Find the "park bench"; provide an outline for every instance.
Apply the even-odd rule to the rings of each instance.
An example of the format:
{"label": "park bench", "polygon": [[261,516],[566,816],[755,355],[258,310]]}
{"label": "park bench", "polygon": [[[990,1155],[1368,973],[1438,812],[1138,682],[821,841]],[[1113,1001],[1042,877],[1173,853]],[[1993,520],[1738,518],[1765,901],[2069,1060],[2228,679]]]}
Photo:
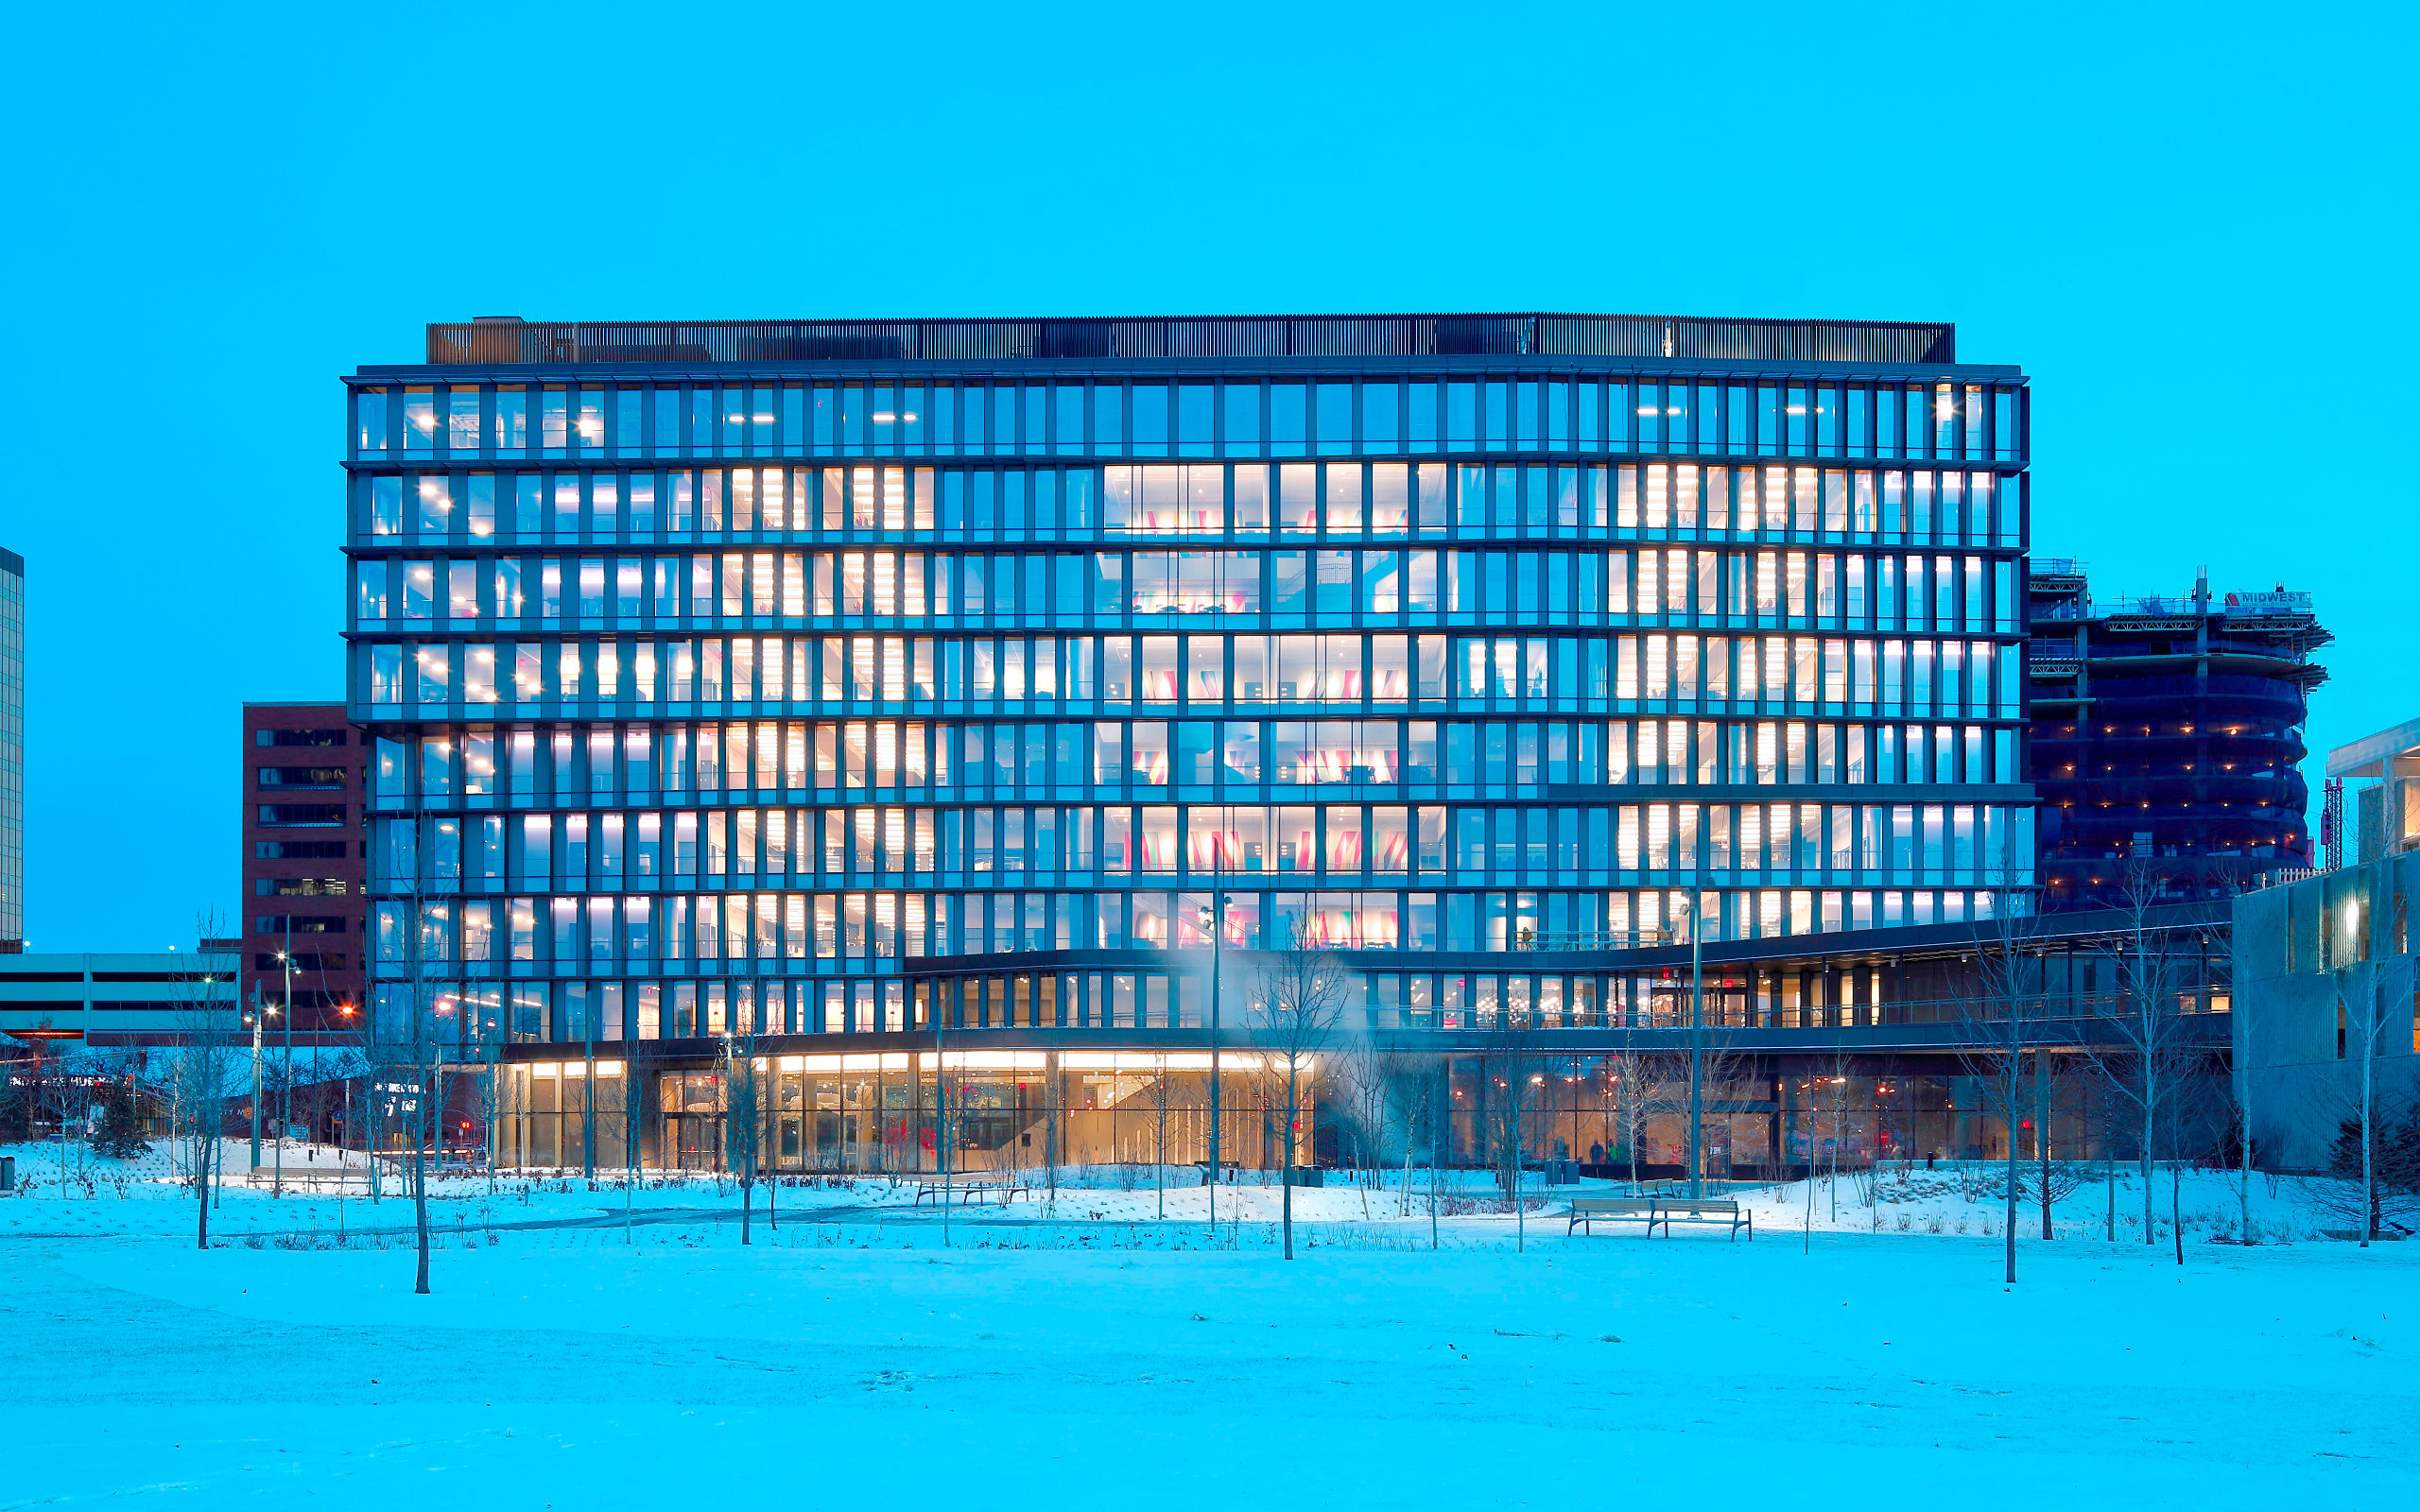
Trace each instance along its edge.
{"label": "park bench", "polygon": [[1018,1188],[1011,1182],[953,1178],[945,1183],[937,1177],[920,1179],[910,1206],[921,1206],[928,1194],[935,1195],[938,1204],[946,1202],[954,1197],[961,1207],[978,1197],[994,1198],[1005,1208],[1012,1201]]}
{"label": "park bench", "polygon": [[[290,1191],[308,1192],[333,1191],[338,1194],[370,1190],[370,1172],[361,1168],[332,1170],[325,1167],[286,1169],[282,1177],[283,1186]],[[246,1187],[266,1189],[277,1184],[280,1178],[272,1166],[264,1165],[252,1168],[245,1177],[238,1178]]]}
{"label": "park bench", "polygon": [[[1218,1163],[1221,1178],[1231,1184],[1240,1182],[1240,1161],[1223,1159]],[[1205,1186],[1212,1185],[1211,1162],[1205,1160],[1193,1162],[1202,1177],[1201,1184]]]}
{"label": "park bench", "polygon": [[1585,1229],[1593,1234],[1592,1222],[1639,1221],[1648,1225],[1651,1234],[1656,1219],[1657,1199],[1650,1197],[1579,1196],[1572,1199],[1567,1233],[1575,1229]]}
{"label": "park bench", "polygon": [[1675,1222],[1727,1228],[1733,1242],[1744,1228],[1754,1242],[1752,1214],[1736,1200],[1665,1196],[1655,1199],[1655,1213],[1651,1224],[1663,1224],[1667,1237],[1670,1237],[1670,1225]]}

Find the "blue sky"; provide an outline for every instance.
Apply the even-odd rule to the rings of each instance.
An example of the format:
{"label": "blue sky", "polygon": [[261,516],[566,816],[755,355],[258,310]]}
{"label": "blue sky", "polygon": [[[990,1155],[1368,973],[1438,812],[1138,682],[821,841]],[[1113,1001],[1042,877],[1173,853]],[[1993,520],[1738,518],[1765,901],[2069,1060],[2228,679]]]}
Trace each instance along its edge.
{"label": "blue sky", "polygon": [[237,911],[237,704],[337,694],[339,373],[361,362],[415,361],[429,318],[764,318],[1521,308],[1955,320],[1968,360],[2021,363],[2035,383],[2035,549],[2084,558],[2102,593],[2182,592],[2205,564],[2217,587],[2308,588],[2338,638],[2309,729],[2315,750],[2420,712],[2401,578],[2414,541],[2414,390],[2412,12],[2408,8],[1862,6],[754,8],[328,7],[211,16],[199,8],[19,7],[0,66],[9,359],[0,368],[0,542],[29,558],[27,936],[40,949],[153,948],[192,940],[197,909]]}

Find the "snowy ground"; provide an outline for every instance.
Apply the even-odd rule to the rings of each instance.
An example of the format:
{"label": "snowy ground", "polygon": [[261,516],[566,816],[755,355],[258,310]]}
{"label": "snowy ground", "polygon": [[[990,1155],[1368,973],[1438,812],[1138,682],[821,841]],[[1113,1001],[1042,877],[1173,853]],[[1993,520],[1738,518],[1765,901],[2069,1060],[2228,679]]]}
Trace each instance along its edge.
{"label": "snowy ground", "polygon": [[[740,1495],[817,1501],[954,1495],[1270,1498],[1305,1505],[1580,1505],[1636,1497],[1974,1496],[2001,1486],[2094,1506],[2270,1506],[2283,1494],[2408,1498],[2420,1486],[2419,1245],[2222,1244],[2190,1224],[2184,1267],[2165,1245],[2028,1239],[2016,1288],[2002,1285],[1995,1205],[1938,1192],[1877,1210],[1945,1214],[1942,1229],[1872,1223],[1844,1180],[1838,1222],[1819,1183],[1810,1235],[1804,1187],[1754,1193],[1759,1239],[1566,1237],[1548,1195],[1516,1254],[1512,1217],[1481,1212],[1429,1215],[1386,1216],[1402,1194],[1334,1189],[1297,1193],[1305,1251],[1290,1266],[1266,1248],[1273,1189],[1221,1190],[1248,1223],[1205,1235],[1199,1189],[1172,1190],[1164,1225],[1152,1192],[1063,1190],[1048,1215],[1026,1202],[955,1216],[946,1248],[937,1216],[879,1184],[783,1191],[784,1226],[738,1247],[734,1195],[705,1183],[645,1188],[649,1221],[622,1229],[619,1194],[572,1182],[499,1197],[441,1238],[431,1297],[414,1297],[400,1204],[348,1201],[347,1245],[317,1224],[334,1201],[230,1193],[220,1212],[224,1247],[194,1249],[189,1197],[130,1178],[128,1194],[0,1198],[0,1331],[14,1384],[0,1509],[117,1499],[206,1506],[260,1497],[372,1506],[624,1507]],[[2062,1204],[2061,1227],[2098,1225],[2102,1194],[2090,1187]],[[2185,1206],[2233,1204],[2232,1186],[2200,1177]],[[2255,1184],[2282,1224],[2306,1202]]]}
{"label": "snowy ground", "polygon": [[[2000,1166],[1988,1163],[1725,1189],[1753,1211],[1757,1233],[1853,1232],[1955,1237],[1996,1237],[2003,1222]],[[194,1234],[196,1211],[165,1145],[131,1161],[113,1161],[53,1145],[0,1145],[0,1155],[15,1155],[22,1192],[0,1201],[0,1238]],[[619,1225],[627,1210],[645,1221],[737,1219],[740,1194],[733,1181],[699,1173],[643,1172],[632,1188],[619,1170],[602,1170],[594,1184],[578,1176],[449,1175],[432,1181],[432,1221],[450,1229]],[[296,1143],[285,1149],[285,1190],[275,1189],[268,1142],[258,1177],[247,1176],[249,1143],[229,1140],[222,1166],[230,1175],[210,1222],[214,1238],[299,1241],[396,1230],[412,1223],[390,1172],[375,1203],[361,1157]],[[1065,1169],[1054,1190],[1039,1170],[973,1179],[1019,1186],[1004,1202],[996,1193],[963,1207],[968,1218],[1027,1229],[1041,1243],[1096,1224],[1135,1228],[1132,1243],[1147,1246],[1162,1223],[1203,1224],[1210,1199],[1191,1169],[1169,1168],[1164,1193],[1149,1168]],[[1327,1188],[1294,1192],[1297,1222],[1338,1227],[1340,1243],[1426,1243],[1432,1206],[1444,1220],[1510,1214],[1487,1172],[1393,1171],[1370,1190],[1335,1172]],[[930,1199],[918,1203],[915,1183],[879,1177],[793,1177],[758,1185],[753,1200],[760,1215],[769,1198],[786,1213],[921,1223],[938,1218]],[[2059,1239],[2142,1241],[2145,1202],[2135,1171],[2071,1167],[2054,1181],[2053,1232]],[[2309,1242],[2354,1225],[2342,1182],[2256,1176],[2250,1185],[2250,1225],[2261,1242]],[[2241,1239],[2244,1197],[2233,1173],[2187,1170],[2174,1196],[2165,1169],[2154,1177],[2152,1237],[2169,1240],[2172,1208],[2182,1218],[2187,1246]],[[1284,1196],[1263,1172],[1246,1172],[1243,1183],[1218,1190],[1219,1217],[1274,1224]],[[1533,1187],[1526,1195],[1530,1216],[1559,1230],[1572,1192],[1616,1190],[1601,1182],[1575,1188]],[[2019,1224],[2021,1237],[2042,1231],[2028,1173]],[[1468,1242],[1490,1243],[1486,1225],[1449,1225]]]}

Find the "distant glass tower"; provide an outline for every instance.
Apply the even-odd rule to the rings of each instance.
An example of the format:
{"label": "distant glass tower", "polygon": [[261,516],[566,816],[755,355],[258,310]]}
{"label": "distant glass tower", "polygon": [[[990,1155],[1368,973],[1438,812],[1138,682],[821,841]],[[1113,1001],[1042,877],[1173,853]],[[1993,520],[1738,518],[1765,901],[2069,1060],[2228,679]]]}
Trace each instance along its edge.
{"label": "distant glass tower", "polygon": [[[1634,963],[1642,941],[1796,942],[1904,926],[1963,927],[2031,881],[2033,796],[2023,766],[2027,380],[2016,368],[1958,363],[1947,325],[1527,315],[957,321],[432,325],[425,361],[348,376],[348,714],[372,736],[369,833],[374,995],[386,1013],[430,985],[467,1051],[539,1067],[531,1108],[587,1095],[594,1041],[648,1067],[648,1139],[683,1160],[733,1036],[770,1036],[783,1085],[779,1163],[931,1159],[918,1055],[987,1054],[988,1140],[1028,1139],[1027,1082],[1057,1067],[1047,1107],[1106,1114],[1130,1094],[1115,1056],[1204,1045],[1214,927],[1224,940],[1222,1006],[1249,991],[1253,954],[1299,938],[1349,962],[1354,1022],[1453,1037],[1516,1021],[1583,1033],[1670,1018],[1673,976]],[[1710,1014],[1797,1013],[1746,972],[1708,985]]]}
{"label": "distant glass tower", "polygon": [[23,760],[25,723],[25,562],[18,554],[0,548],[0,952],[21,949],[24,935]]}

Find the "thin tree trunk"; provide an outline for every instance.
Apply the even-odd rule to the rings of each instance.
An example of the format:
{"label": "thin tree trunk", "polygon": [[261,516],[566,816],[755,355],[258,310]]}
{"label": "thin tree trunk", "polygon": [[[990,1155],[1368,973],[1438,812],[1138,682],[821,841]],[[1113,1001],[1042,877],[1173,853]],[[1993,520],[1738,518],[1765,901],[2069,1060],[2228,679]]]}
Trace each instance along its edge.
{"label": "thin tree trunk", "polygon": [[1814,1123],[1813,1115],[1810,1111],[1810,1142],[1808,1174],[1803,1223],[1802,1254],[1811,1254],[1811,1226],[1815,1164],[1812,1145]]}
{"label": "thin tree trunk", "polygon": [[2035,1120],[2042,1232],[2041,1236],[2046,1242],[2053,1238],[2049,1161],[2049,1104],[2048,1050],[2037,1047],[2035,1057],[2036,1115]]}
{"label": "thin tree trunk", "polygon": [[2171,1161],[2171,1228],[2174,1238],[2176,1264],[2183,1266],[2185,1258],[2182,1238],[2181,1211],[2181,1164]]}
{"label": "thin tree trunk", "polygon": [[1512,1122],[1510,1189],[1516,1218],[1516,1253],[1525,1251],[1525,1212],[1521,1190],[1523,1146],[1524,1084],[1524,1058],[1516,1055],[1512,1070],[1513,1074],[1508,1080],[1508,1096],[1512,1104],[1509,1110]]}
{"label": "thin tree trunk", "polygon": [[[2007,1090],[2011,1094],[2004,1101],[2004,1134],[2006,1148],[2004,1217],[2005,1280],[2012,1285],[2016,1280],[2016,1255],[2015,1228],[2018,1211],[2018,1098],[2016,1093],[2021,1074],[2021,1049],[2012,1042],[2005,1073]],[[2014,1040],[2015,1011],[2012,1004],[2011,1010],[2012,1040]]]}
{"label": "thin tree trunk", "polygon": [[[2103,1163],[2106,1191],[2105,1242],[2115,1243],[2115,1210],[2116,1196],[2114,1154],[2104,1146]],[[2105,1127],[2102,1134],[2105,1141],[2109,1132]]]}
{"label": "thin tree trunk", "polygon": [[[1633,1194],[1636,1194],[1640,1178],[1638,1168],[1637,1121],[1632,1103],[1627,1098],[1622,1105],[1624,1117],[1625,1140],[1629,1152],[1629,1162],[1632,1174]],[[1634,1088],[1632,1095],[1636,1095]]]}
{"label": "thin tree trunk", "polygon": [[1281,1172],[1281,1199],[1284,1258],[1289,1262],[1293,1257],[1291,1228],[1291,1201],[1295,1126],[1298,1108],[1297,1068],[1293,1057],[1289,1054],[1288,1070],[1285,1140]]}
{"label": "thin tree trunk", "polygon": [[[1438,1138],[1438,1117],[1427,1120],[1427,1246],[1433,1254],[1438,1246],[1438,1179],[1444,1164],[1444,1141]],[[1443,1109],[1448,1098],[1437,1098],[1442,1118],[1453,1118]],[[1453,1091],[1440,1085],[1439,1092]],[[1452,1125],[1447,1125],[1447,1130],[1452,1130]]]}
{"label": "thin tree trunk", "polygon": [[424,1105],[417,1108],[413,1149],[414,1159],[413,1190],[417,1241],[417,1263],[415,1295],[426,1295],[430,1292],[429,1278],[430,1242],[426,1201],[427,1174],[425,1151],[426,1131],[429,1121],[429,1108]]}
{"label": "thin tree trunk", "polygon": [[2154,1125],[2156,1100],[2152,1087],[2153,1072],[2149,1063],[2149,1052],[2146,1050],[2146,1063],[2142,1071],[2145,1082],[2144,1113],[2140,1170],[2144,1185],[2144,1242],[2147,1246],[2155,1245]]}
{"label": "thin tree trunk", "polygon": [[2240,1243],[2249,1246],[2256,1242],[2250,1211],[2250,1178],[2253,1167],[2250,1097],[2251,1076],[2250,1059],[2251,1042],[2251,1024],[2245,1020],[2245,1063],[2238,1072],[2240,1083],[2238,1112],[2239,1126],[2239,1202],[2240,1206],[2239,1228]]}
{"label": "thin tree trunk", "polygon": [[[208,1228],[212,1179],[211,1157],[216,1143],[215,1134],[208,1144],[196,1140],[195,1163],[199,1202],[198,1248],[205,1250],[209,1247]],[[197,1125],[200,1116],[197,1112]]]}
{"label": "thin tree trunk", "polygon": [[2369,1016],[2365,1026],[2362,1064],[2361,1127],[2363,1221],[2360,1247],[2368,1248],[2378,1228],[2378,1203],[2374,1164],[2374,1058],[2371,1052],[2376,1042],[2375,989],[2365,1009]]}
{"label": "thin tree trunk", "polygon": [[1373,1154],[1365,1126],[1362,1136],[1357,1141],[1364,1169],[1363,1177],[1358,1183],[1361,1188],[1360,1198],[1366,1223],[1372,1220],[1370,1194],[1372,1184],[1370,1174],[1382,1171],[1378,1157]]}

